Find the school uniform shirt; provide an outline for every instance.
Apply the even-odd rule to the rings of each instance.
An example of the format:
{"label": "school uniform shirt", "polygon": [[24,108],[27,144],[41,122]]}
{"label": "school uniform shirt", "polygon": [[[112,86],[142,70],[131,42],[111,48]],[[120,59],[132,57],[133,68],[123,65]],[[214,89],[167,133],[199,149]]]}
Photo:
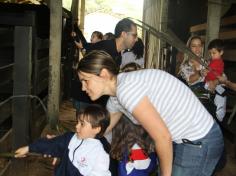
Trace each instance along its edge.
{"label": "school uniform shirt", "polygon": [[157,161],[156,154],[154,153],[152,153],[148,156],[144,151],[138,144],[134,144],[134,145],[131,150],[129,156],[127,155],[126,154],[122,160],[123,161],[119,161],[118,172],[119,172],[119,176],[149,176],[151,172],[153,172],[157,166],[156,165]]}
{"label": "school uniform shirt", "polygon": [[45,154],[60,158],[60,162],[58,166],[56,166],[55,171],[55,176],[111,176],[109,169],[109,155],[105,151],[102,144],[99,140],[91,138],[80,140],[75,133],[65,133],[64,135],[56,137],[52,139],[45,139],[43,138],[38,140],[29,146],[29,151],[39,153]]}
{"label": "school uniform shirt", "polygon": [[146,96],[160,114],[160,116],[166,124],[174,142],[178,143],[182,143],[182,139],[186,138],[193,141],[201,138],[205,136],[210,130],[212,126],[214,121],[212,117],[191,90],[183,83],[173,76],[166,72],[160,70],[154,69],[146,69],[132,72],[122,73],[117,76],[117,88],[116,97],[110,97],[107,106],[108,111],[112,113],[119,112],[123,113],[134,123],[138,124],[138,122],[132,115],[133,110],[144,97]]}

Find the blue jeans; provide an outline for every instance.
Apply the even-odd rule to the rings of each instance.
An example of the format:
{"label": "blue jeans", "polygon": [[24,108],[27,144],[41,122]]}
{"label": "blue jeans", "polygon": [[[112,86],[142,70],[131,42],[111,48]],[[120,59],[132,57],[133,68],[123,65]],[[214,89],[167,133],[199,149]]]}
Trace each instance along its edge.
{"label": "blue jeans", "polygon": [[173,165],[172,176],[211,176],[219,159],[220,159],[224,146],[223,137],[220,129],[217,123],[215,122],[211,129],[206,136],[201,139],[194,141],[190,141],[186,140],[184,143],[178,144],[174,143],[174,161]]}

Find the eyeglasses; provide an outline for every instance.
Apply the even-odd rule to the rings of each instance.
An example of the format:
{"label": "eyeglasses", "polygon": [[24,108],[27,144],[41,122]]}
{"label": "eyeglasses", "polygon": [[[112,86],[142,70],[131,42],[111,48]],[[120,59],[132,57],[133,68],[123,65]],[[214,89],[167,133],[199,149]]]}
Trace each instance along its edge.
{"label": "eyeglasses", "polygon": [[137,38],[137,33],[129,32],[126,33],[129,35],[131,35],[135,38]]}

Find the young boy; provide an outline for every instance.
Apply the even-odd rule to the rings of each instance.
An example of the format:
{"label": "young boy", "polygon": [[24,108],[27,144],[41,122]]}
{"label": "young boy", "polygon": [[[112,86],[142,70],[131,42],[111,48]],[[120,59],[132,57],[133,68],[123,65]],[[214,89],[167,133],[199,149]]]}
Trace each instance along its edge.
{"label": "young boy", "polygon": [[15,157],[25,157],[28,152],[34,152],[49,155],[53,157],[58,157],[62,159],[58,165],[55,170],[55,176],[70,176],[74,175],[95,176],[111,176],[109,169],[109,162],[110,164],[109,155],[105,151],[101,142],[97,138],[102,137],[106,129],[109,125],[110,121],[109,113],[105,109],[101,107],[96,105],[92,105],[80,111],[77,115],[78,122],[76,126],[76,132],[74,133],[71,132],[51,139],[40,139],[33,143],[28,146],[22,147],[17,150]]}
{"label": "young boy", "polygon": [[[205,87],[207,89],[209,89],[209,85],[211,81],[212,82],[218,79],[217,77],[222,76],[222,75],[224,71],[224,63],[222,57],[222,56],[224,52],[224,45],[222,40],[218,39],[215,39],[211,41],[208,46],[208,50],[210,54],[211,58],[209,65],[208,64],[209,69],[206,70],[205,75],[205,79],[204,81],[206,82]],[[221,85],[217,85],[215,89],[216,95],[214,101],[215,104],[217,109],[216,110],[216,116],[219,121],[222,121],[225,115],[226,109],[226,96],[223,94],[225,90]]]}
{"label": "young boy", "polygon": [[217,80],[217,77],[222,75],[224,71],[224,63],[222,57],[223,53],[224,53],[223,49],[224,49],[223,41],[219,39],[215,39],[210,42],[208,46],[208,50],[210,54],[211,58],[209,65],[208,64],[209,69],[208,70],[205,78],[205,82]]}

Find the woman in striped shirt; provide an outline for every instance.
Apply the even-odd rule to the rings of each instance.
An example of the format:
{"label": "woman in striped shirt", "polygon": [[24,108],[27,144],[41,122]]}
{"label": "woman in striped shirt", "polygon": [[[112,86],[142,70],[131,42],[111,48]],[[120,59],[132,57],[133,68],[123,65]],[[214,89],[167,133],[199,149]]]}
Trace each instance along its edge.
{"label": "woman in striped shirt", "polygon": [[159,159],[160,165],[161,176],[192,176],[196,175],[203,176],[210,176],[212,173],[216,164],[220,157],[224,146],[222,134],[219,127],[198,99],[189,88],[176,78],[166,72],[156,69],[148,69],[125,73],[118,74],[119,72],[114,61],[109,54],[102,51],[93,51],[80,61],[78,67],[79,78],[82,83],[82,90],[86,92],[93,101],[104,95],[111,95],[107,104],[107,108],[111,115],[111,123],[107,131],[111,130],[117,123],[124,113],[133,123],[142,125],[152,138],[155,144],[155,148]]}

